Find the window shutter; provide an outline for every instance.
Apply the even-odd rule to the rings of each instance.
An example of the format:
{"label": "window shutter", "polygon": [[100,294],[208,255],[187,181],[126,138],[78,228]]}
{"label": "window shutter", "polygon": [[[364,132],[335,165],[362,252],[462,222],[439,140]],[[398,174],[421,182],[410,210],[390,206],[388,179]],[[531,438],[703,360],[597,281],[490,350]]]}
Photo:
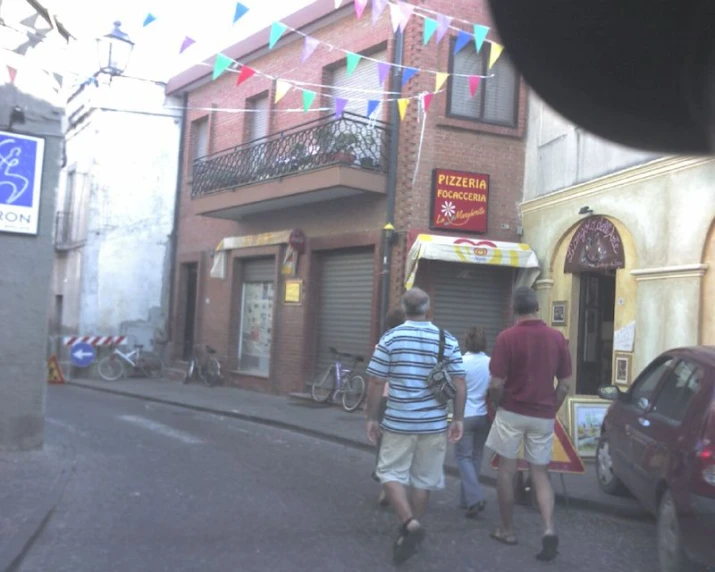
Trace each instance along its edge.
{"label": "window shutter", "polygon": [[[385,83],[385,87],[380,85],[377,63],[369,60],[362,60],[351,76],[347,75],[347,66],[343,65],[335,69],[332,74],[333,96],[349,99],[345,111],[363,116],[367,116],[367,99],[382,100],[380,93],[370,93],[363,91],[355,91],[356,89],[382,91],[387,91],[389,78]],[[387,61],[387,50],[370,55],[371,58],[382,61]],[[378,111],[377,119],[383,119],[385,111],[383,102],[383,108]],[[335,110],[335,100],[333,99],[330,106]]]}
{"label": "window shutter", "polygon": [[251,141],[266,137],[269,132],[269,123],[270,101],[267,95],[251,100],[251,109],[256,110],[251,112],[249,136],[249,141]]}
{"label": "window shutter", "polygon": [[514,125],[516,116],[516,100],[518,89],[517,73],[510,61],[507,54],[503,53],[489,72],[495,76],[485,80],[483,84],[485,101],[484,114],[484,121],[491,123]]}

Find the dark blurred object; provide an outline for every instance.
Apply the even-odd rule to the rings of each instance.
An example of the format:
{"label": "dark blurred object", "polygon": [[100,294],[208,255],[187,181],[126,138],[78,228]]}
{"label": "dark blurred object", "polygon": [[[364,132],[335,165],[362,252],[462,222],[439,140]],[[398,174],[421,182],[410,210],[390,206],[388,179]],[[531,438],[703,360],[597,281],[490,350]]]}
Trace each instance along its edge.
{"label": "dark blurred object", "polygon": [[713,152],[715,141],[715,0],[596,0],[589,2],[569,0],[489,0],[497,29],[512,60],[527,82],[543,100],[566,118],[599,136],[626,145],[652,151],[677,154],[704,154]]}

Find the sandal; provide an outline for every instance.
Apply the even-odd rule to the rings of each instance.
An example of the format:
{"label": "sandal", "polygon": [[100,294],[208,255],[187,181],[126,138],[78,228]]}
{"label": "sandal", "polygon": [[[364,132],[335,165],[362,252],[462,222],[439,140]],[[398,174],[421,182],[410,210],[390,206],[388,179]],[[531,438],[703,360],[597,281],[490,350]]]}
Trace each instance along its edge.
{"label": "sandal", "polygon": [[551,561],[555,559],[558,554],[559,537],[555,534],[545,534],[542,538],[542,549],[540,553],[536,555],[536,559],[543,561]]}
{"label": "sandal", "polygon": [[411,531],[407,528],[411,522],[417,520],[413,518],[409,518],[402,526],[400,530],[400,535],[395,542],[393,548],[393,563],[398,564],[403,563],[416,553],[418,547],[425,538],[425,530],[421,525]]}
{"label": "sandal", "polygon": [[497,541],[506,545],[512,546],[519,544],[514,534],[504,534],[500,528],[496,528],[491,534],[491,538]]}

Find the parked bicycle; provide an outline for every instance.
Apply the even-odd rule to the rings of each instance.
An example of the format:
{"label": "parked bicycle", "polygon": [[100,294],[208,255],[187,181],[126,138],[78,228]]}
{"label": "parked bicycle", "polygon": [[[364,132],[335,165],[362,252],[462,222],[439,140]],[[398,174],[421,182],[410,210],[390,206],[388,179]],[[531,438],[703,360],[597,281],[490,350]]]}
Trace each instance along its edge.
{"label": "parked bicycle", "polygon": [[[339,394],[342,394],[342,405],[346,412],[355,411],[363,401],[366,391],[366,383],[363,376],[353,373],[358,363],[364,362],[364,357],[341,352],[331,346],[329,350],[333,356],[334,362],[323,375],[318,382],[314,382],[311,387],[311,396],[315,402],[324,403],[329,400],[336,401]],[[342,359],[352,359],[352,367],[345,367]]]}
{"label": "parked bicycle", "polygon": [[117,348],[114,348],[111,354],[105,357],[98,362],[98,372],[101,378],[107,381],[115,381],[123,377],[131,376],[136,377],[161,378],[164,374],[164,365],[161,359],[156,353],[148,351],[143,351],[143,345],[135,345],[134,350],[128,353],[124,353]]}
{"label": "parked bicycle", "polygon": [[207,345],[203,349],[198,345],[194,347],[192,356],[188,364],[184,381],[185,384],[195,381],[200,381],[208,387],[212,387],[223,384],[223,380],[221,373],[221,365],[219,361],[215,356],[216,352],[213,348]]}

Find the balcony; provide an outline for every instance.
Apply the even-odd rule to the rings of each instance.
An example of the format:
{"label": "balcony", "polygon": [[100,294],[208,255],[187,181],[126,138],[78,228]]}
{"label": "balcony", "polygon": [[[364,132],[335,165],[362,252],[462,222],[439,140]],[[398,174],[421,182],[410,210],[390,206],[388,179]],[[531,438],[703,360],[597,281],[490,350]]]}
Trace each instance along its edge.
{"label": "balcony", "polygon": [[340,119],[322,118],[270,136],[195,160],[192,167],[191,197],[198,200],[195,204],[197,214],[226,218],[238,218],[247,214],[337,198],[363,192],[385,194],[389,130],[385,123],[346,113]]}

